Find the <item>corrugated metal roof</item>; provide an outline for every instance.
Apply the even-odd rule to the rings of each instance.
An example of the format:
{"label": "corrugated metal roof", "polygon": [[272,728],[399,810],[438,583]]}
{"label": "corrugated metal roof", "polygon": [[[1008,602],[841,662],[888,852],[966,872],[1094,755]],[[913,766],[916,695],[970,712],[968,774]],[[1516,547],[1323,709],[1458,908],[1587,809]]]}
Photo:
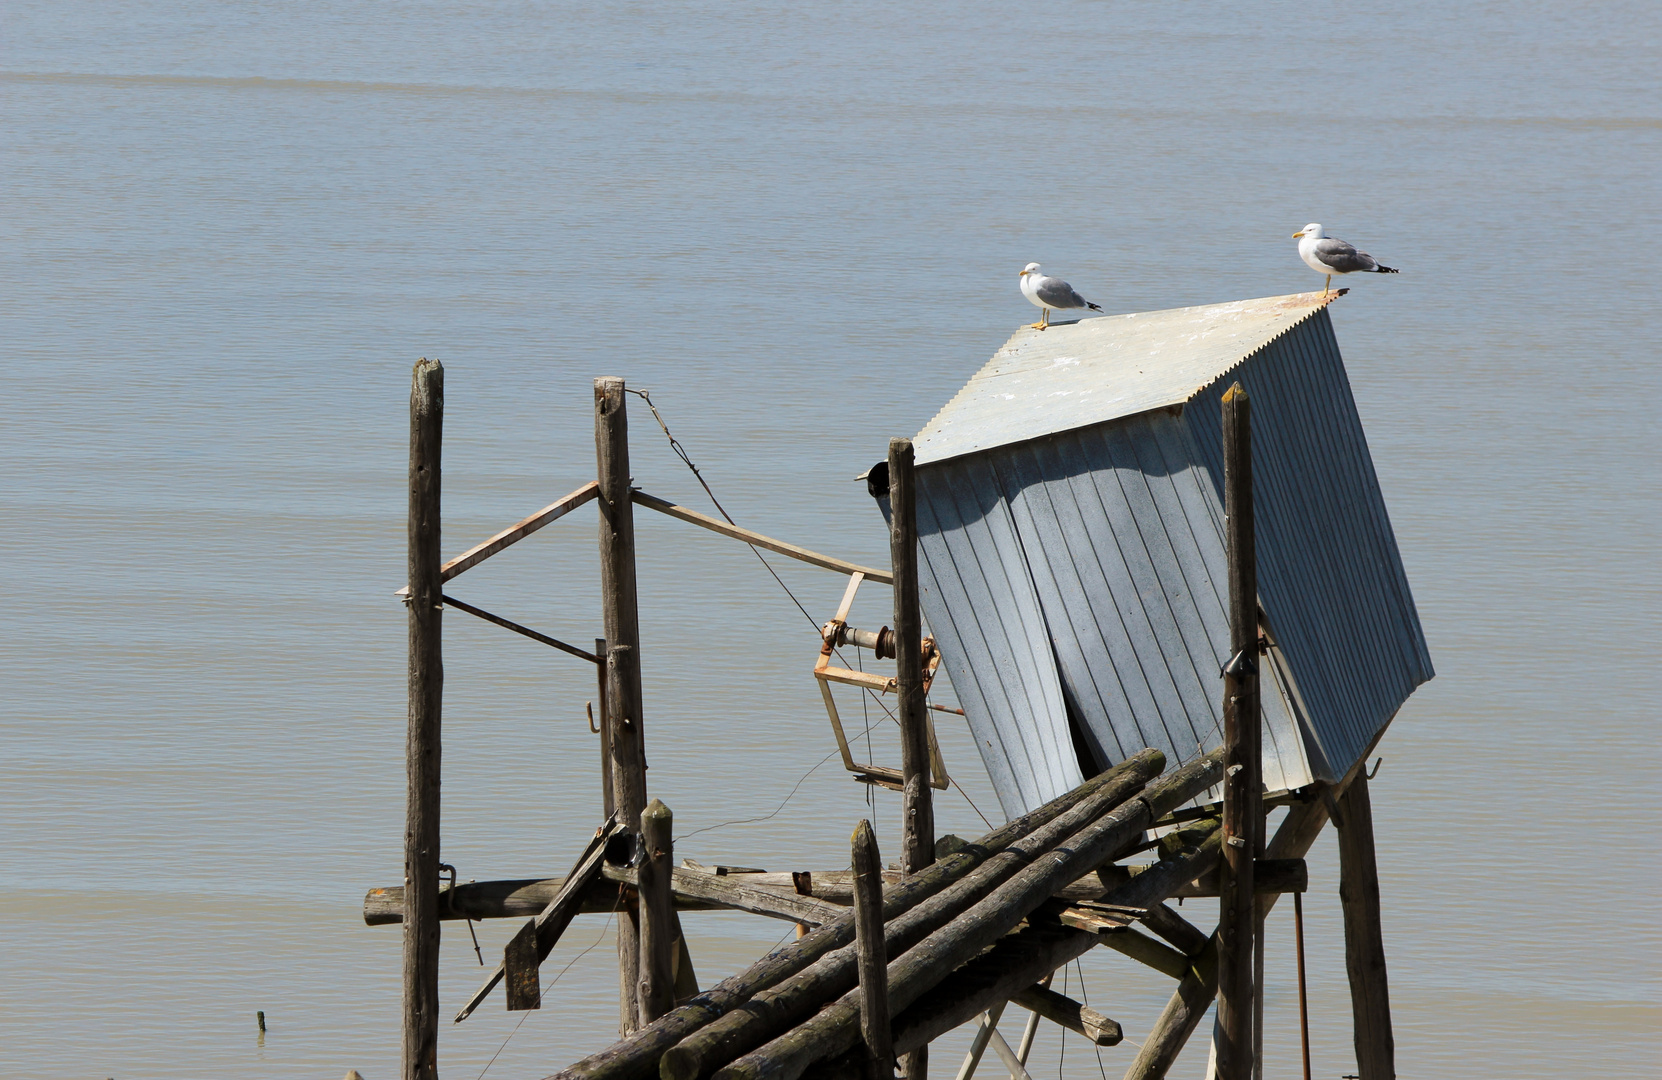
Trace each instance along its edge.
{"label": "corrugated metal roof", "polygon": [[1247,356],[1331,302],[1337,295],[1313,292],[1154,312],[1117,315],[1018,331],[914,439],[917,464],[925,464],[1185,402]]}
{"label": "corrugated metal roof", "polygon": [[[1007,438],[981,451],[934,457],[918,470],[922,606],[1007,815],[1030,809],[1076,782],[1075,737],[1101,767],[1151,745],[1178,762],[1221,743],[1219,667],[1228,653],[1219,396],[1238,378],[1252,397],[1260,601],[1274,644],[1263,685],[1266,784],[1272,789],[1339,777],[1357,760],[1416,686],[1433,676],[1430,660],[1325,304],[1307,305],[1271,338],[1241,337],[1246,353],[1220,361],[1213,337],[1196,340],[1214,373],[1181,410],[1143,409],[1021,439]],[[1049,377],[1076,386],[1071,368]],[[1172,360],[1171,370],[1194,370],[1186,361]],[[1045,380],[1034,375],[1030,389],[1037,396]]]}
{"label": "corrugated metal roof", "polygon": [[1255,521],[1260,598],[1312,719],[1312,734],[1325,760],[1317,774],[1334,780],[1353,764],[1418,685],[1433,678],[1434,670],[1329,316],[1322,311],[1209,387],[1188,405],[1183,414],[1221,500],[1223,475],[1219,399],[1229,383],[1239,379],[1252,401]]}

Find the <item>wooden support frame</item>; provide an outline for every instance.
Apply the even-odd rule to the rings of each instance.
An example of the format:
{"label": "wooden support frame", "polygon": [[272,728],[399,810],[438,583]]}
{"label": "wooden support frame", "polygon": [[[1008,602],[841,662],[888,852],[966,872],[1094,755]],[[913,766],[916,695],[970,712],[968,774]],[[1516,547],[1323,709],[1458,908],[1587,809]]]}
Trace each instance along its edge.
{"label": "wooden support frame", "polygon": [[1223,798],[1223,858],[1219,873],[1220,917],[1218,953],[1218,1075],[1221,1080],[1253,1080],[1257,922],[1254,874],[1256,860],[1263,855],[1263,829],[1258,662],[1258,595],[1256,583],[1250,399],[1238,381],[1221,398],[1231,658],[1224,670],[1224,740],[1227,754]]}
{"label": "wooden support frame", "polygon": [[[544,527],[597,497],[599,493],[599,482],[591,481],[564,497],[446,562],[440,568],[441,581],[446,582]],[[408,595],[408,586],[398,590],[397,595]]]}
{"label": "wooden support frame", "polygon": [[[599,540],[604,634],[608,643],[606,696],[614,799],[618,817],[634,829],[647,805],[634,529],[632,509],[625,382],[619,377],[601,377],[594,380],[595,439],[599,496]],[[640,1026],[638,1000],[640,968],[638,904],[626,901],[619,912],[617,939],[620,987],[620,1032],[626,1036]]]}
{"label": "wooden support frame", "polygon": [[1346,951],[1346,965],[1352,996],[1355,1050],[1360,1080],[1394,1080],[1394,1045],[1381,921],[1381,906],[1368,776],[1360,772],[1337,800],[1339,815],[1335,822],[1339,836],[1340,892]]}
{"label": "wooden support frame", "polygon": [[440,817],[442,669],[442,582],[439,563],[442,428],[444,405],[444,369],[438,361],[422,359],[413,367],[410,405],[407,614],[408,626],[407,818],[404,843],[405,905],[402,961],[402,1080],[437,1080]]}
{"label": "wooden support frame", "polygon": [[731,524],[635,489],[631,497],[636,504],[716,533],[805,563],[846,574],[859,573],[872,580],[887,584],[894,583],[890,572],[826,555]]}

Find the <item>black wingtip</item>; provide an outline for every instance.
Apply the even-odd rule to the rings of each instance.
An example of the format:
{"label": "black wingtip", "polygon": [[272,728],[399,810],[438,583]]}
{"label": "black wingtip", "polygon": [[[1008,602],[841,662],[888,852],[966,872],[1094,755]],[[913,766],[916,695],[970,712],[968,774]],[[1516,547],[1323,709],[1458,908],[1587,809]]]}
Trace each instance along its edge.
{"label": "black wingtip", "polygon": [[1087,302],[1087,308],[1093,311],[1101,311],[1103,310],[1101,306],[1096,304]]}
{"label": "black wingtip", "polygon": [[1387,273],[1394,274],[1400,272],[1395,268],[1380,265],[1376,267],[1375,272],[1382,273]]}

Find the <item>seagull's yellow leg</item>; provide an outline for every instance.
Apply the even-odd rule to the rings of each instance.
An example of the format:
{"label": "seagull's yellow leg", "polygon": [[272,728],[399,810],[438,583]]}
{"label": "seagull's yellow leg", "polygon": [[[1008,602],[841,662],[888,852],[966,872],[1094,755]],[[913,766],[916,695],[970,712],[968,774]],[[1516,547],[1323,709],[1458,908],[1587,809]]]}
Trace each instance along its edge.
{"label": "seagull's yellow leg", "polygon": [[1323,295],[1326,296],[1330,290],[1331,280],[1331,273],[1325,277]]}
{"label": "seagull's yellow leg", "polygon": [[1041,309],[1042,313],[1041,317],[1041,321],[1029,324],[1029,328],[1038,330],[1042,330],[1046,328],[1048,319],[1048,309]]}

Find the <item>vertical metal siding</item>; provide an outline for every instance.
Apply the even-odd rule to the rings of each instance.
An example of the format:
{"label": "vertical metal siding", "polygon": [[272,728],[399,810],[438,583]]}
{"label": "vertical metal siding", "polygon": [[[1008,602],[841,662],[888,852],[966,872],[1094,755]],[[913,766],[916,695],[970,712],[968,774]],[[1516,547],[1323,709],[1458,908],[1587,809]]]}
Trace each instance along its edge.
{"label": "vertical metal siding", "polygon": [[1068,791],[1082,780],[1068,729],[1067,716],[1044,619],[1006,503],[985,464],[962,459],[919,470],[920,600],[926,619],[941,648],[945,666],[1007,818],[1026,811]]}
{"label": "vertical metal siding", "polygon": [[[1220,666],[1228,654],[1222,509],[1194,441],[1183,422],[1161,411],[923,467],[918,473],[924,609],[1007,816],[1034,807],[1079,779],[1067,715],[1077,717],[1090,754],[1102,768],[1150,745],[1181,762],[1221,743]],[[1264,695],[1265,778],[1271,789],[1301,786],[1313,778],[1290,702],[1272,690]]]}
{"label": "vertical metal siding", "polygon": [[1329,317],[1323,309],[1224,375],[1190,402],[1183,415],[1220,500],[1223,474],[1218,398],[1237,378],[1252,396],[1260,597],[1310,717],[1312,734],[1331,779],[1355,762],[1416,686],[1432,677],[1430,659]]}

